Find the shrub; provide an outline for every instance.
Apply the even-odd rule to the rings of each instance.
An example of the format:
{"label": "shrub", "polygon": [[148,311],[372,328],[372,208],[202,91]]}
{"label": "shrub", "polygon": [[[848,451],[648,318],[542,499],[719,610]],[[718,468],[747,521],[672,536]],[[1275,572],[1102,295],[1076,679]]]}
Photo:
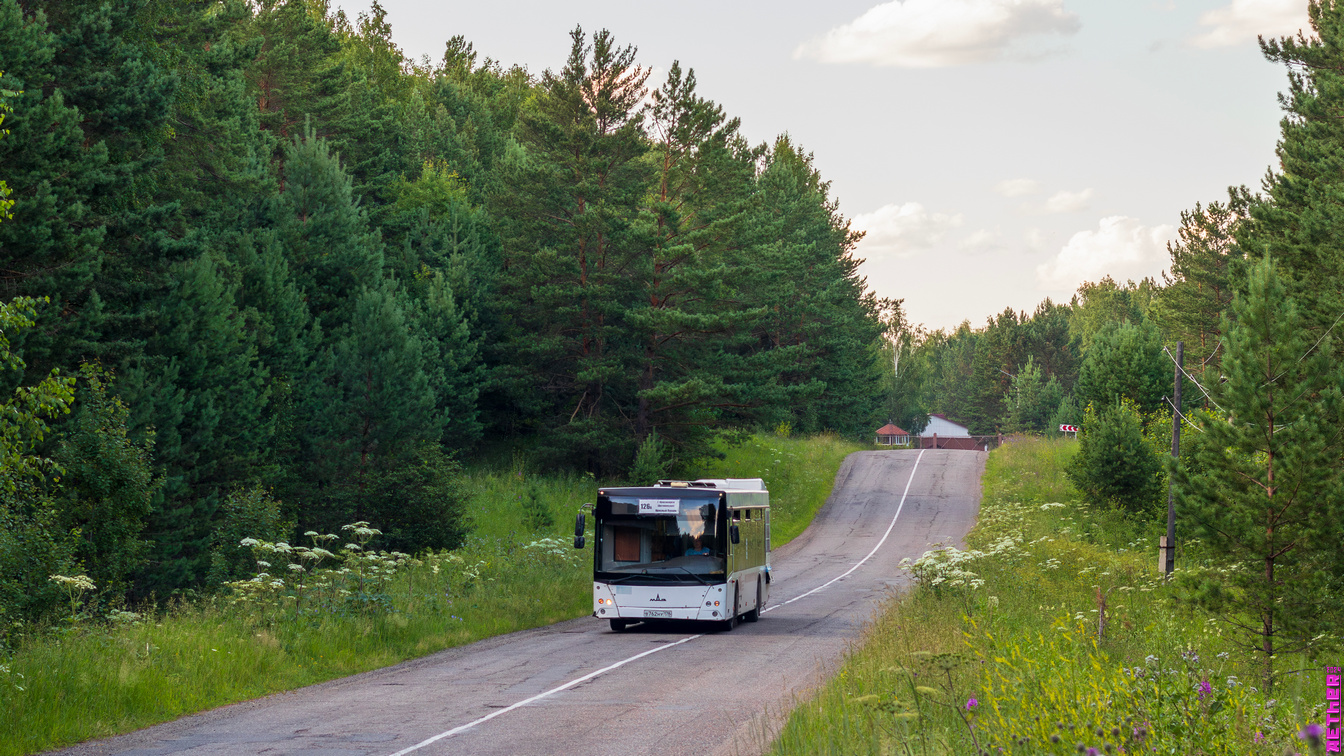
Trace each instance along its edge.
{"label": "shrub", "polygon": [[1088,503],[1095,505],[1114,505],[1136,513],[1157,512],[1162,496],[1162,459],[1145,439],[1142,418],[1131,403],[1122,401],[1097,410],[1093,404],[1087,410],[1079,439],[1079,450],[1066,471],[1067,476]]}
{"label": "shrub", "polygon": [[237,546],[245,537],[266,541],[284,541],[293,524],[287,523],[282,518],[280,502],[273,499],[259,484],[229,492],[219,507],[221,519],[212,536],[211,560],[206,584],[213,587],[251,573],[254,560]]}
{"label": "shrub", "polygon": [[667,476],[675,461],[667,444],[661,440],[657,433],[653,432],[641,443],[637,451],[634,464],[629,474],[629,479],[632,485],[650,485]]}
{"label": "shrub", "polygon": [[144,561],[149,544],[141,537],[154,494],[163,481],[154,477],[151,467],[152,435],[142,442],[133,441],[128,434],[129,408],[117,397],[108,393],[107,374],[96,365],[83,365],[76,390],[76,405],[71,420],[63,429],[53,459],[66,471],[51,494],[61,514],[60,525],[62,532],[75,533],[75,555],[104,596],[118,598],[128,590],[131,576]]}

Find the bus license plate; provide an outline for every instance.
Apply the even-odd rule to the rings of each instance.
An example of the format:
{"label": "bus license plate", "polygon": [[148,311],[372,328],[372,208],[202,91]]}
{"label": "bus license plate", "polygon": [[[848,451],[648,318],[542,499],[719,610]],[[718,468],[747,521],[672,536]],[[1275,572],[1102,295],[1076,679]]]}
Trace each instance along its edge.
{"label": "bus license plate", "polygon": [[669,610],[661,610],[645,609],[642,615],[646,618],[671,618],[673,613]]}

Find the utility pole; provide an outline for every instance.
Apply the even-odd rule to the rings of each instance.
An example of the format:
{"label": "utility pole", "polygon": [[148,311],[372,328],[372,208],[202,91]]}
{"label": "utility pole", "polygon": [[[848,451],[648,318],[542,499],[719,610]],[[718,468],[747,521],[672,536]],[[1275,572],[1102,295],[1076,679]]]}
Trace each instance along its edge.
{"label": "utility pole", "polygon": [[[1174,462],[1179,456],[1179,445],[1181,424],[1183,348],[1183,341],[1178,341],[1175,360],[1173,401],[1172,454]],[[1165,576],[1169,576],[1174,568],[1175,534],[1175,521],[1174,484],[1169,478],[1169,491],[1166,535],[1162,540],[1160,566]]]}

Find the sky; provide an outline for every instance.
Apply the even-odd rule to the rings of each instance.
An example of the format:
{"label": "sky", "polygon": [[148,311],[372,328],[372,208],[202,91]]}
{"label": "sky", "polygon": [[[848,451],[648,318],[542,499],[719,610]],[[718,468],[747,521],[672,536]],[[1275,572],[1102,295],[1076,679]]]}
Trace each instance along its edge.
{"label": "sky", "polygon": [[[1305,0],[831,0],[682,0],[676,4],[606,0],[515,0],[507,3],[382,0],[396,42],[410,57],[440,60],[447,39],[461,33],[481,55],[537,73],[564,66],[572,28],[611,30],[619,44],[633,44],[655,87],[674,60],[696,71],[700,93],[741,119],[746,137],[764,143],[785,132],[810,153],[844,215],[867,234],[857,249],[869,287],[880,296],[903,300],[908,319],[931,328],[953,328],[966,319],[976,328],[1007,307],[1030,312],[1046,297],[1066,302],[1082,281],[1160,277],[1183,210],[1226,198],[1229,185],[1256,188],[1273,163],[1281,113],[1276,94],[1287,86],[1284,67],[1264,60],[1255,38],[1309,31]],[[362,0],[332,0],[353,18],[370,5]]]}

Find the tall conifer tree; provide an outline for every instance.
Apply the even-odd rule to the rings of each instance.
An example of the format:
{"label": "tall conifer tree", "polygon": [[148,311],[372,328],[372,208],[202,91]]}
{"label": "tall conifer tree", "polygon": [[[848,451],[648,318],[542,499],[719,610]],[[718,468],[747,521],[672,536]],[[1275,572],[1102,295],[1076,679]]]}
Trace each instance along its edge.
{"label": "tall conifer tree", "polygon": [[522,117],[520,139],[528,150],[528,161],[510,177],[505,211],[511,215],[506,250],[506,293],[523,375],[520,392],[540,387],[546,404],[540,418],[550,425],[545,436],[556,452],[597,472],[620,468],[634,453],[624,408],[635,391],[629,376],[637,358],[626,316],[635,306],[647,259],[640,254],[646,243],[633,223],[650,184],[640,107],[648,72],[635,65],[635,47],[619,47],[608,30],[594,33],[590,45],[581,29],[574,29],[569,60],[559,73],[544,72],[533,108]]}
{"label": "tall conifer tree", "polygon": [[1266,690],[1275,683],[1274,658],[1285,653],[1316,652],[1343,618],[1337,602],[1322,599],[1344,590],[1344,567],[1337,548],[1339,524],[1344,518],[1344,374],[1334,359],[1329,335],[1313,339],[1271,260],[1263,260],[1251,271],[1248,292],[1237,297],[1225,322],[1223,369],[1227,381],[1209,386],[1215,407],[1197,416],[1188,453],[1174,471],[1179,510],[1190,536],[1201,538],[1228,568],[1194,572],[1195,600],[1230,627],[1262,665]]}

